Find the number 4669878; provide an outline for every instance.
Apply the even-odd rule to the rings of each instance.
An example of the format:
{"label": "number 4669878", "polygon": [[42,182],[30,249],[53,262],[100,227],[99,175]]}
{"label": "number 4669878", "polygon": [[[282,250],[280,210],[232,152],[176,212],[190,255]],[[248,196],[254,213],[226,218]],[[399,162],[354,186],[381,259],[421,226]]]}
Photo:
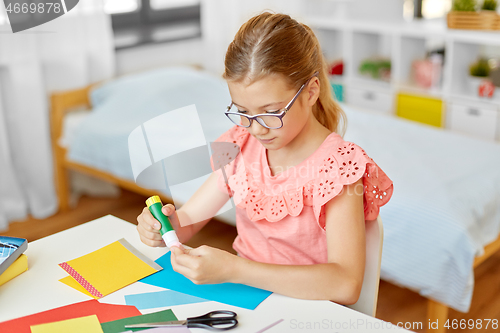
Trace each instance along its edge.
{"label": "number 4669878", "polygon": [[471,319],[460,319],[462,320],[454,319],[452,320],[448,319],[443,326],[449,329],[476,329],[474,330],[481,329],[487,329],[489,328],[494,329],[498,329],[499,327],[498,319],[475,319],[477,320]]}
{"label": "number 4669878", "polygon": [[13,13],[17,14],[22,13],[33,13],[31,14],[38,13],[59,13],[63,10],[61,4],[62,3],[37,3],[39,4],[33,3],[9,3],[6,9],[6,13]]}

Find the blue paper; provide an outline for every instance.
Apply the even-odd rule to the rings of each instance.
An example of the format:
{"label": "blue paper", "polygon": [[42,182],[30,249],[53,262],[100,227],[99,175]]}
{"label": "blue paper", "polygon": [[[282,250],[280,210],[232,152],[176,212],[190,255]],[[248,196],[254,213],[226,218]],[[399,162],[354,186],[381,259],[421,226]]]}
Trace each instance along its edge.
{"label": "blue paper", "polygon": [[172,290],[166,290],[164,291],[154,292],[137,294],[127,295],[125,297],[126,304],[135,306],[138,310],[179,305],[203,302],[208,300],[201,298]]}
{"label": "blue paper", "polygon": [[164,269],[147,277],[139,281],[141,282],[173,290],[183,293],[202,298],[244,308],[253,310],[264,300],[272,293],[272,292],[241,284],[230,283],[197,285],[192,282],[181,274],[174,271],[171,265],[170,251],[155,261]]}

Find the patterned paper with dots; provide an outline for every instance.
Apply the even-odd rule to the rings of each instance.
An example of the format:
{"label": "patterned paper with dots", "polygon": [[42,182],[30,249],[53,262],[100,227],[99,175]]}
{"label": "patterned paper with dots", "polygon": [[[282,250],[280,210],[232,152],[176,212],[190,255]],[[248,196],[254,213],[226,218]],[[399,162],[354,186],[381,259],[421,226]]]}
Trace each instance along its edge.
{"label": "patterned paper with dots", "polygon": [[143,255],[129,244],[124,238],[90,253],[75,259],[65,262],[59,264],[72,278],[67,277],[59,281],[95,298],[100,298],[156,272],[163,269],[153,261]]}

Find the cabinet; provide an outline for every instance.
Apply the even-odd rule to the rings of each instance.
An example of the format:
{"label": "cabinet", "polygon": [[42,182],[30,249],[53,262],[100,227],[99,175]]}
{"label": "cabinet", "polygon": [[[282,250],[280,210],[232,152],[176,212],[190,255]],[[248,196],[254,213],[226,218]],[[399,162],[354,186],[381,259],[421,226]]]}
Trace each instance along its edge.
{"label": "cabinet", "polygon": [[448,110],[448,127],[453,130],[461,132],[486,139],[493,140],[496,138],[498,122],[498,111],[494,106],[490,105],[464,104],[450,103]]}
{"label": "cabinet", "polygon": [[[455,30],[447,29],[445,20],[437,20],[406,22],[372,22],[357,20],[348,20],[320,17],[309,17],[304,20],[316,33],[321,44],[327,61],[342,58],[344,62],[344,73],[342,80],[345,103],[414,120],[483,138],[500,140],[500,88],[497,87],[493,98],[479,98],[471,88],[468,72],[469,65],[482,55],[491,56],[500,59],[500,32]],[[425,57],[427,50],[437,47],[445,48],[445,54],[441,71],[441,79],[426,90],[415,85],[412,75],[412,68],[414,61]],[[360,74],[358,69],[361,62],[365,59],[374,56],[380,56],[391,60],[391,76],[385,81],[370,79]]]}
{"label": "cabinet", "polygon": [[393,101],[393,95],[389,92],[379,91],[369,87],[364,89],[360,88],[348,87],[345,92],[345,98],[348,103],[360,107],[375,110],[380,112],[387,113],[392,109]]}
{"label": "cabinet", "polygon": [[443,104],[441,99],[424,97],[400,93],[397,97],[397,115],[400,117],[438,127],[442,127],[442,116]]}

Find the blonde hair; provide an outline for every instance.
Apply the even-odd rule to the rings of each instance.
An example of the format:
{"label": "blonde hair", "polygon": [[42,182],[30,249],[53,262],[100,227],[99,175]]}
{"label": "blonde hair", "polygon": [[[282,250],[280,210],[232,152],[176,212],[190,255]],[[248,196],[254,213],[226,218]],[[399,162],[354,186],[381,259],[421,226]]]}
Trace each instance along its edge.
{"label": "blonde hair", "polygon": [[265,12],[252,18],[242,25],[228,48],[225,59],[225,71],[222,77],[229,81],[241,82],[247,80],[252,83],[270,74],[281,74],[287,79],[290,86],[297,89],[309,79],[315,72],[319,72],[320,90],[320,95],[313,108],[313,114],[320,123],[331,131],[344,135],[347,121],[345,113],[334,99],[328,78],[327,65],[322,53],[318,40],[311,29],[307,26],[298,22],[287,15]]}

